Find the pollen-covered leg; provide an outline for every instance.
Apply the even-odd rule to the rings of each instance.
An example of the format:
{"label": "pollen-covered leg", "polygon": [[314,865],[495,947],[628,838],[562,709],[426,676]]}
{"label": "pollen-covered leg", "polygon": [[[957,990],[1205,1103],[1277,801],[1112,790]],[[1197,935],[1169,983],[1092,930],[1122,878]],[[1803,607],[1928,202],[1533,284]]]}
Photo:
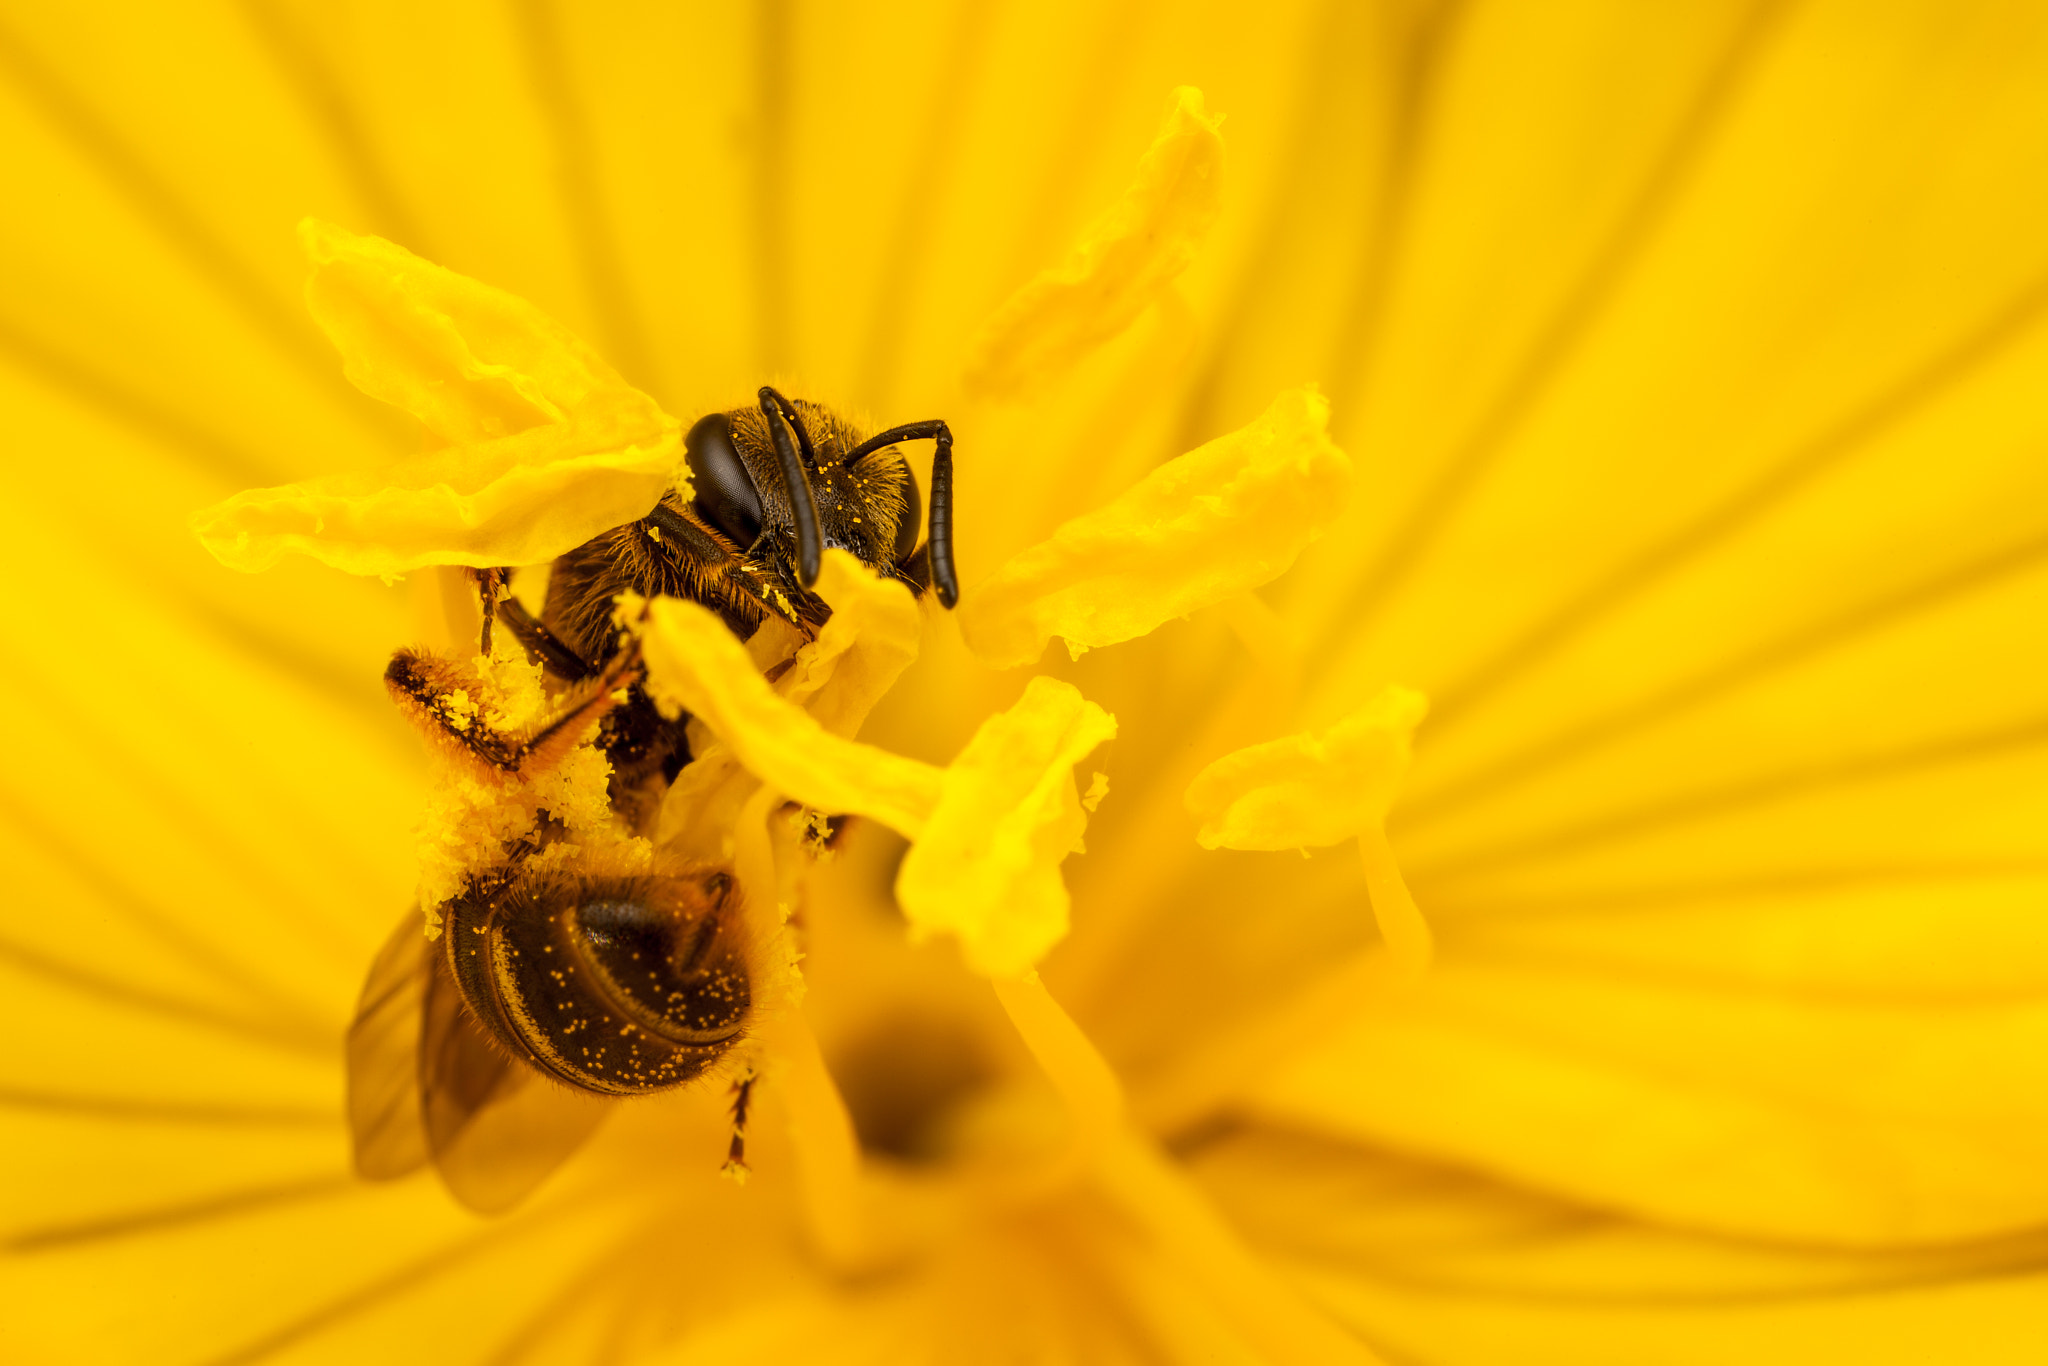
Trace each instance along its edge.
{"label": "pollen-covered leg", "polygon": [[434,744],[452,756],[470,763],[487,779],[528,778],[553,766],[573,747],[589,736],[605,715],[618,705],[642,671],[637,648],[629,648],[607,664],[602,672],[562,692],[542,717],[511,729],[501,728],[486,704],[492,692],[474,668],[436,653],[403,649],[395,652],[385,673],[386,686],[400,710]]}
{"label": "pollen-covered leg", "polygon": [[500,601],[508,588],[511,572],[509,567],[468,569],[467,574],[478,591],[480,617],[479,652],[488,657],[493,651],[494,621]]}
{"label": "pollen-covered leg", "polygon": [[721,1174],[742,1185],[750,1173],[745,1154],[746,1129],[752,1090],[757,1079],[750,1068],[735,1081],[732,1088],[733,1100],[731,1110],[733,1125],[727,1158],[721,1169]]}
{"label": "pollen-covered leg", "polygon": [[592,676],[596,671],[591,664],[533,615],[515,597],[498,604],[497,617],[544,668],[556,677],[569,682],[579,682]]}

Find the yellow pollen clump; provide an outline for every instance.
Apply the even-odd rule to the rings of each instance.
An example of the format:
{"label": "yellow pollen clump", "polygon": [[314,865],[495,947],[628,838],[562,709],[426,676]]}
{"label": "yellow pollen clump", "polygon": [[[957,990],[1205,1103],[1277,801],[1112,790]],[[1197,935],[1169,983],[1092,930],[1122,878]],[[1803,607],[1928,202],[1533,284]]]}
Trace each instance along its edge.
{"label": "yellow pollen clump", "polygon": [[440,700],[439,709],[455,729],[466,732],[474,721],[478,709],[466,690],[456,690]]}
{"label": "yellow pollen clump", "polygon": [[[615,824],[609,798],[611,763],[587,737],[556,762],[535,773],[492,781],[443,745],[428,745],[437,773],[417,832],[420,868],[416,889],[431,937],[437,935],[442,918],[437,908],[457,894],[474,871],[502,862],[508,845],[537,831],[540,812],[546,811],[569,835],[528,858],[531,867],[569,863],[594,846],[609,849],[624,868],[650,860],[653,846],[645,839],[626,836]],[[473,663],[482,686],[480,699],[470,699],[466,689],[450,695],[461,698],[469,715],[502,732],[518,731],[544,716],[550,704],[539,666],[525,660],[523,650],[503,632],[490,656],[478,656]]]}

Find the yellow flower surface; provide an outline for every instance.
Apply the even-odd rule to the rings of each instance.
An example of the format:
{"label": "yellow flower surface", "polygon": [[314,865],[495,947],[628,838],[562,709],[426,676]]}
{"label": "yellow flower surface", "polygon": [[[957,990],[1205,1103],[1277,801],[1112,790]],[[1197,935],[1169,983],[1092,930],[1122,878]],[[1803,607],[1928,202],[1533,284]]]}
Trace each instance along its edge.
{"label": "yellow flower surface", "polygon": [[[0,8],[1,378],[13,488],[0,507],[10,600],[0,922],[0,1359],[10,1363],[1436,1362],[1452,1366],[2033,1363],[2048,1346],[2048,558],[2048,13],[1986,0],[1489,0],[1215,6],[407,3],[102,4]],[[564,811],[593,846],[614,839],[591,756],[506,784],[428,754],[379,681],[394,647],[440,650],[476,681],[441,707],[449,727],[512,733],[547,700],[512,647],[478,664],[476,596],[457,567],[513,564],[525,599],[551,556],[645,512],[682,474],[681,433],[767,384],[870,428],[938,417],[954,434],[958,612],[827,553],[828,625],[737,636],[697,604],[622,603],[657,696],[689,712],[692,755],[646,829],[653,844],[733,871],[754,956],[756,1012],[717,1079],[630,1101],[509,1213],[472,1214],[432,1171],[371,1183],[352,1171],[342,1044],[378,950],[487,845]],[[725,1178],[735,1077],[751,1070],[745,1185]],[[904,445],[928,502],[930,443]]]}

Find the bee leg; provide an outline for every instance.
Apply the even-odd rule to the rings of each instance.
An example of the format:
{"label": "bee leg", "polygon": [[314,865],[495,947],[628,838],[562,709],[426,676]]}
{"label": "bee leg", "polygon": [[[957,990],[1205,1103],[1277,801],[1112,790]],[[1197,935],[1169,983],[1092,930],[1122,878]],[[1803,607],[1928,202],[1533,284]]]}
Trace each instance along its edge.
{"label": "bee leg", "polygon": [[636,646],[620,653],[598,674],[570,687],[557,697],[550,711],[531,725],[512,731],[497,730],[477,709],[474,699],[484,693],[479,679],[463,665],[440,656],[403,649],[394,653],[385,673],[386,686],[400,709],[429,739],[477,761],[486,772],[523,778],[551,768],[612,710],[643,671]]}
{"label": "bee leg", "polygon": [[953,478],[952,460],[953,438],[948,425],[942,420],[928,420],[898,425],[868,438],[842,459],[848,466],[872,452],[901,441],[930,439],[935,442],[929,503],[927,549],[931,578],[942,606],[950,610],[958,603],[959,589],[952,548]]}
{"label": "bee leg", "polygon": [[756,1078],[750,1068],[736,1080],[732,1089],[734,1098],[732,1107],[733,1127],[727,1159],[721,1170],[723,1174],[738,1182],[744,1182],[750,1170],[745,1160],[745,1131],[751,1094]]}
{"label": "bee leg", "polygon": [[488,658],[492,651],[494,618],[502,593],[509,581],[511,569],[503,567],[489,568],[469,568],[466,573],[478,589],[481,618],[480,653]]}
{"label": "bee leg", "polygon": [[582,656],[563,642],[515,598],[507,598],[499,607],[498,616],[532,656],[536,656],[548,672],[568,682],[580,682],[597,672]]}
{"label": "bee leg", "polygon": [[721,546],[704,532],[667,506],[658,504],[642,521],[642,525],[651,529],[653,539],[666,546],[688,565],[707,568],[723,564],[732,559],[732,553]]}
{"label": "bee leg", "polygon": [[583,740],[604,716],[625,700],[629,687],[640,679],[643,672],[637,639],[607,663],[598,675],[564,691],[551,715],[525,732],[520,743],[520,753],[514,772],[545,772]]}

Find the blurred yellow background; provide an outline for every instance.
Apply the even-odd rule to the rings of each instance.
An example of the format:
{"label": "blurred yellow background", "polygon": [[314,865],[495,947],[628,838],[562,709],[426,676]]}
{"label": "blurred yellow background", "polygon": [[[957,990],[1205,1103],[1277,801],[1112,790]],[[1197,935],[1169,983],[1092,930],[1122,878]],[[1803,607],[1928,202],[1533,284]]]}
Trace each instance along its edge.
{"label": "blurred yellow background", "polygon": [[[2024,1362],[2048,1352],[2048,655],[2048,11],[2035,4],[1572,0],[1074,4],[193,3],[8,5],[0,16],[0,413],[5,413],[5,867],[0,913],[0,1356],[20,1362],[1354,1360],[1479,1363]],[[1075,920],[1044,981],[1118,1072],[1137,1129],[1167,1160],[994,1212],[955,1191],[945,1161],[870,1155],[920,1212],[918,1251],[880,1277],[852,1277],[809,1242],[770,1096],[754,1185],[716,1182],[721,1096],[682,1097],[624,1115],[535,1205],[494,1224],[459,1211],[430,1178],[371,1188],[349,1175],[338,1047],[371,953],[409,902],[425,768],[377,682],[390,649],[443,628],[435,575],[392,587],[291,560],[258,577],[220,568],[187,532],[187,515],[240,489],[378,467],[421,448],[415,424],[354,390],[301,302],[303,216],[372,234],[539,305],[685,422],[774,383],[886,424],[941,415],[958,435],[958,551],[965,588],[1168,458],[1252,421],[1282,388],[1318,382],[1359,476],[1346,512],[1284,579],[1129,645],[1040,663],[1118,715],[1110,794],[1067,870]],[[1177,85],[1200,87],[1229,147],[1222,213],[1195,263],[1129,330],[1028,402],[973,401],[959,383],[984,321],[1118,199]],[[1180,794],[1222,752],[1332,723],[1391,681],[1431,698],[1388,834],[1439,950],[1420,982],[1384,972],[1355,854],[1204,853]],[[982,983],[876,935],[891,849],[859,844],[817,898],[813,1018],[857,1119],[876,1076],[949,1077],[948,1034],[1002,1025]],[[940,764],[1034,672],[981,670],[936,616],[920,659],[861,738]],[[1270,1278],[1274,1320],[1203,1279],[1243,1264]]]}

